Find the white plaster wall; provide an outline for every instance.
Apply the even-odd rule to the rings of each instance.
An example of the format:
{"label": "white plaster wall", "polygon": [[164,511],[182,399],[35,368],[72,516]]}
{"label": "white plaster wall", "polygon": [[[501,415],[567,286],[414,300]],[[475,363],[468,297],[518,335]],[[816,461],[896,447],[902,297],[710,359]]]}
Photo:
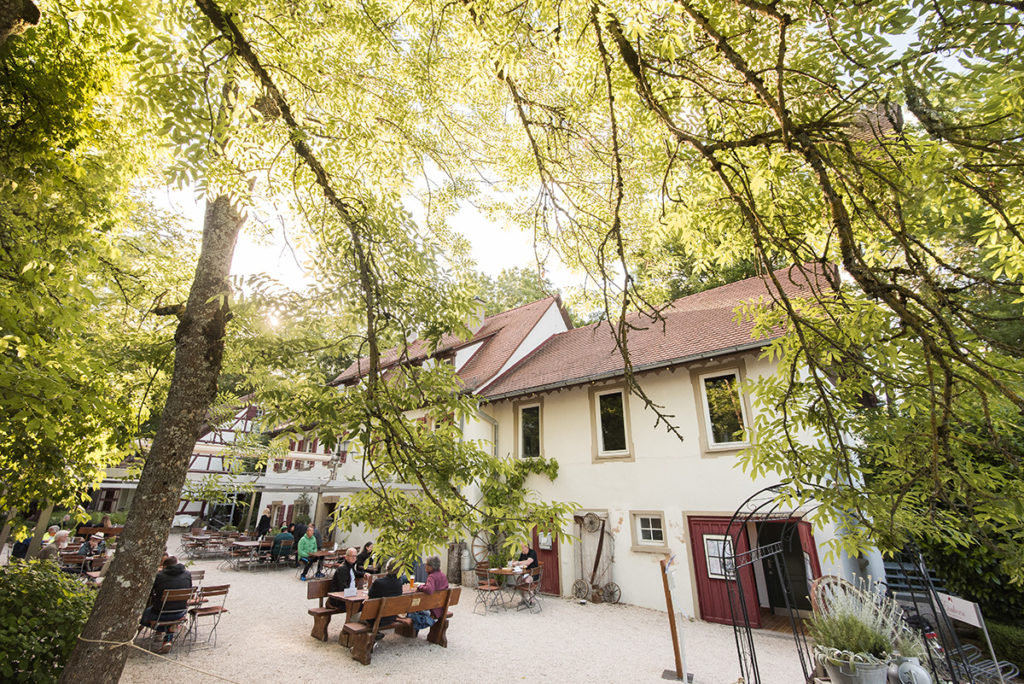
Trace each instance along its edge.
{"label": "white plaster wall", "polygon": [[[665,609],[659,562],[664,555],[633,550],[630,511],[661,511],[664,516],[669,553],[677,555],[676,608],[688,615],[698,615],[685,514],[729,517],[746,498],[777,480],[771,477],[755,481],[738,467],[735,451],[702,456],[698,424],[703,418],[702,408],[697,405],[688,370],[681,368],[640,375],[640,384],[654,403],[661,405],[683,436],[682,442],[662,426],[654,428],[656,417],[635,395],[628,398],[634,461],[593,463],[589,387],[571,388],[543,395],[542,424],[543,454],[559,461],[559,476],[554,483],[533,475],[527,484],[543,498],[574,502],[583,510],[606,510],[614,538],[613,580],[621,587],[623,602],[658,609]],[[509,453],[513,442],[514,417],[510,400],[484,407],[499,420],[499,453]],[[567,595],[575,579],[574,558],[578,549],[563,541],[559,556],[561,589]],[[769,366],[752,354],[744,356],[748,379],[770,371]],[[706,369],[694,368],[694,377]]]}

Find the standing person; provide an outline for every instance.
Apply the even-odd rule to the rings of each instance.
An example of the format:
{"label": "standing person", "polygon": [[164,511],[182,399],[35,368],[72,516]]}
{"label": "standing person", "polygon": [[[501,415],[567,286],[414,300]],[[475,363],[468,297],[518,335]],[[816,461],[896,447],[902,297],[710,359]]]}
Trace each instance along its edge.
{"label": "standing person", "polygon": [[323,567],[323,556],[315,556],[311,555],[319,549],[316,539],[313,535],[314,530],[311,525],[299,540],[297,548],[297,559],[305,564],[302,572],[300,578],[303,582],[307,580],[307,574],[314,561],[318,564],[315,577],[320,578],[325,576],[322,571]]}
{"label": "standing person", "polygon": [[[163,603],[164,590],[192,588],[192,577],[183,564],[179,563],[175,556],[167,556],[161,563],[162,570],[157,574],[150,594],[149,602],[140,620],[140,625],[145,625],[152,622],[176,620],[184,617],[188,607],[186,601]],[[163,644],[158,652],[165,653],[170,651],[175,633],[167,626],[156,627],[156,633],[162,636]]]}
{"label": "standing person", "polygon": [[[349,588],[356,588],[356,580],[364,576],[365,573],[357,567],[357,558],[358,554],[356,548],[352,547],[346,550],[345,557],[341,564],[336,570],[331,582],[331,592],[341,592]],[[344,607],[344,603],[333,599],[329,599],[329,603],[335,607]]]}
{"label": "standing person", "polygon": [[269,532],[271,525],[270,508],[266,507],[263,511],[257,525],[256,534],[257,538],[261,538]]}
{"label": "standing person", "polygon": [[[440,569],[440,558],[435,555],[427,558],[424,564],[427,572],[426,581],[416,590],[428,594],[446,590],[450,587],[446,576]],[[413,620],[413,628],[417,630],[433,625],[436,620],[442,617],[443,607],[437,607],[427,611],[410,612],[407,616]]]}

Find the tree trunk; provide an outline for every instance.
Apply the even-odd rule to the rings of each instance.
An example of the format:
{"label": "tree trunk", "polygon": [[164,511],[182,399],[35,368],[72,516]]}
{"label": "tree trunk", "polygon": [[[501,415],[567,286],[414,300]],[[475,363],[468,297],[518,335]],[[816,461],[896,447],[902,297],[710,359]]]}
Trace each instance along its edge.
{"label": "tree trunk", "polygon": [[42,546],[41,542],[42,538],[48,527],[50,517],[54,508],[53,502],[49,502],[40,513],[28,551],[26,558],[31,559],[37,556]]}
{"label": "tree trunk", "polygon": [[3,45],[10,36],[21,34],[30,27],[38,24],[41,17],[39,9],[31,0],[0,0],[0,45]]}
{"label": "tree trunk", "polygon": [[161,559],[184,483],[192,451],[215,395],[222,362],[225,328],[229,317],[227,280],[236,240],[244,219],[224,195],[206,205],[202,247],[189,297],[175,334],[175,364],[169,392],[118,549],[80,639],[62,675],[61,682],[118,682],[129,650],[121,644],[132,640]]}
{"label": "tree trunk", "polygon": [[17,509],[13,508],[7,512],[2,530],[0,530],[0,554],[7,543],[12,528],[13,520],[17,514]]}

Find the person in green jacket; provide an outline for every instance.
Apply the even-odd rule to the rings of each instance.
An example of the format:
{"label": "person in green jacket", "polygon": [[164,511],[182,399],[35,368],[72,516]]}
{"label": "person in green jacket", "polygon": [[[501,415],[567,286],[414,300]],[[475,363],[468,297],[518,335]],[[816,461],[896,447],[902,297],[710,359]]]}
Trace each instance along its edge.
{"label": "person in green jacket", "polygon": [[307,574],[314,561],[317,563],[316,576],[318,578],[324,577],[323,568],[323,556],[319,556],[313,557],[312,554],[318,550],[317,540],[314,536],[314,526],[311,524],[307,529],[305,534],[299,540],[297,550],[298,559],[305,564],[300,578],[303,582],[307,580]]}

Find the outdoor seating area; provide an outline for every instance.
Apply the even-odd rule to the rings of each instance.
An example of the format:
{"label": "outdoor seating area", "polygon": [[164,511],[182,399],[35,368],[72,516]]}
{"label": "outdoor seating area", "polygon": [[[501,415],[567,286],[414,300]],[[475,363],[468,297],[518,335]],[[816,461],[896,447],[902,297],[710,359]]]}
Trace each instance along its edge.
{"label": "outdoor seating area", "polygon": [[[478,591],[471,586],[452,586],[447,598],[451,616],[432,634],[425,628],[416,639],[410,637],[405,620],[382,626],[383,618],[434,604],[411,605],[413,595],[368,601],[362,588],[352,600],[363,610],[350,616],[348,607],[336,609],[328,605],[330,579],[297,581],[292,572],[237,572],[215,558],[198,558],[187,567],[200,591],[230,583],[228,609],[209,638],[213,620],[200,617],[194,628],[186,619],[184,636],[163,659],[132,651],[121,681],[147,683],[156,680],[219,682],[204,672],[238,682],[278,680],[321,681],[327,671],[331,678],[357,677],[360,682],[464,679],[506,681],[527,673],[556,675],[561,683],[659,679],[664,670],[672,667],[672,647],[665,613],[626,605],[588,604],[552,596],[542,596],[543,611],[516,610],[522,597],[518,591],[502,589],[510,608],[484,612],[458,608],[476,606]],[[689,667],[704,682],[734,683],[735,655],[730,626],[684,621],[682,629],[687,648]],[[761,657],[779,662],[766,682],[785,684],[800,680],[800,668],[791,657],[792,642],[783,635],[763,631],[757,635]],[[370,645],[366,652],[339,643],[347,628],[349,641]],[[474,584],[473,572],[463,574],[464,583]],[[318,623],[317,609],[326,608]],[[370,634],[386,634],[381,641]],[[311,637],[311,627],[322,628]]]}

